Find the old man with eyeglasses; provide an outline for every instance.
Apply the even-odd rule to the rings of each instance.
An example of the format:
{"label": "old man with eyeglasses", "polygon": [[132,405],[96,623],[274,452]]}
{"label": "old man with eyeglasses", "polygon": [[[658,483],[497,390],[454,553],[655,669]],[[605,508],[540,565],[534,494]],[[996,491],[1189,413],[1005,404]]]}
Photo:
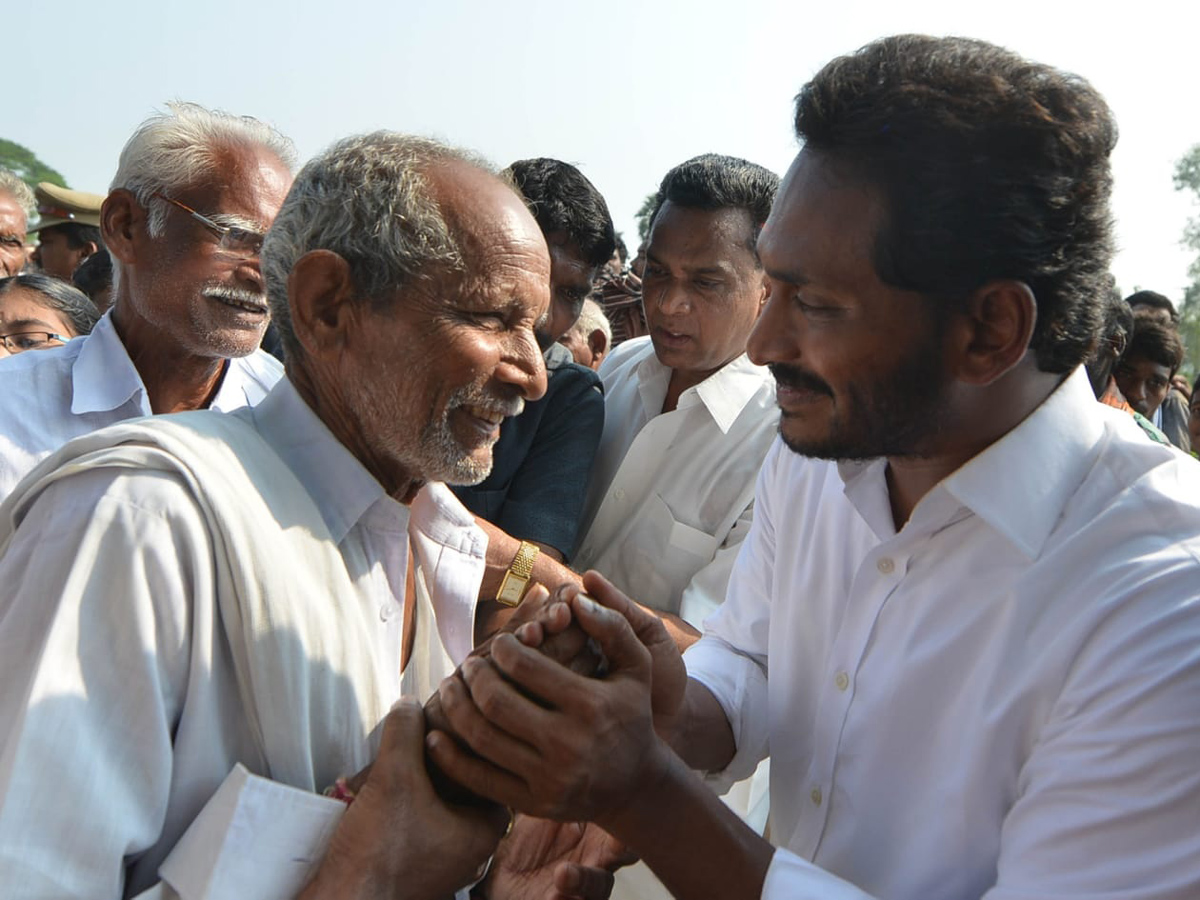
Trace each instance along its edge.
{"label": "old man with eyeglasses", "polygon": [[87,338],[57,349],[0,360],[0,376],[5,384],[0,409],[0,500],[35,464],[69,440],[115,422],[151,414],[210,408],[226,411],[257,403],[281,377],[282,367],[259,347],[269,316],[258,259],[262,241],[291,184],[295,153],[290,141],[268,125],[251,118],[211,111],[191,103],[176,103],[143,123],[126,144],[101,215],[101,232],[114,266],[113,307]]}

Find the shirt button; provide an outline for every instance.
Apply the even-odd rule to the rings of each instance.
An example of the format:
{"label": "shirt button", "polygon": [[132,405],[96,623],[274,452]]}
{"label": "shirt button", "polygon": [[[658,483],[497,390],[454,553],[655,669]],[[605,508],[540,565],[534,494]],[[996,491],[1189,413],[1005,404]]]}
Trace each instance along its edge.
{"label": "shirt button", "polygon": [[616,489],[613,494],[614,499],[620,501],[625,498],[625,491],[622,489]]}
{"label": "shirt button", "polygon": [[387,623],[392,616],[392,607],[386,604],[380,607],[379,612],[380,621]]}
{"label": "shirt button", "polygon": [[839,691],[844,691],[848,688],[850,681],[848,674],[843,671],[836,674],[835,679],[835,685]]}
{"label": "shirt button", "polygon": [[877,562],[877,568],[879,572],[886,575],[893,573],[895,566],[894,561],[889,557],[882,557]]}
{"label": "shirt button", "polygon": [[822,801],[822,793],[820,787],[814,787],[811,792],[810,797],[814,805],[820,806]]}

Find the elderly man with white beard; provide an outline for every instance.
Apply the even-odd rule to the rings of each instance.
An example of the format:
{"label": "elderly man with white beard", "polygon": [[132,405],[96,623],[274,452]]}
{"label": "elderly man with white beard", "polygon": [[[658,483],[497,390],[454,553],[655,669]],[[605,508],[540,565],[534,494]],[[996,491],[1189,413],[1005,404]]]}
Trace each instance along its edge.
{"label": "elderly man with white beard", "polygon": [[281,376],[280,364],[258,348],[269,318],[259,263],[261,243],[291,183],[294,152],[291,142],[272,128],[252,118],[214,112],[194,104],[176,103],[142,123],[125,146],[101,214],[101,232],[114,267],[113,307],[89,336],[57,349],[0,360],[0,488],[2,499],[36,463],[75,437],[116,422],[145,415],[205,408],[229,410],[258,402]]}
{"label": "elderly man with white beard", "polygon": [[[442,482],[477,482],[488,473],[500,422],[546,391],[546,374],[533,329],[548,309],[550,261],[545,241],[521,199],[471,155],[425,140],[383,132],[342,141],[302,169],[263,245],[262,262],[271,309],[285,346],[286,374],[261,403],[229,413],[204,410],[121,423],[74,440],[38,466],[0,508],[0,848],[5,897],[366,897],[445,898],[476,881],[509,820],[502,807],[453,805],[435,791],[424,765],[422,700],[469,653],[487,538]],[[596,896],[606,872],[523,854],[516,878],[492,877],[487,896]]]}

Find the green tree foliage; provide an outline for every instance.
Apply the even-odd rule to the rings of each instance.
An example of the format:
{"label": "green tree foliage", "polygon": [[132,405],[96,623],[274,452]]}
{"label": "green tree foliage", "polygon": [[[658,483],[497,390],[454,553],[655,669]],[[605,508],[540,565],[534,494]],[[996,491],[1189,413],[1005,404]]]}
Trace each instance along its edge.
{"label": "green tree foliage", "polygon": [[13,141],[0,138],[0,166],[13,172],[32,187],[41,182],[50,182],[63,187],[67,187],[66,181],[60,173],[44,163],[29,149]]}
{"label": "green tree foliage", "polygon": [[[1200,372],[1200,214],[1189,219],[1185,227],[1182,243],[1196,254],[1187,271],[1192,283],[1186,288],[1180,310],[1180,331],[1187,349],[1186,367],[1192,374]],[[1192,148],[1177,162],[1173,179],[1176,190],[1192,193],[1196,203],[1200,205],[1200,143]]]}
{"label": "green tree foliage", "polygon": [[644,242],[648,237],[650,225],[650,217],[654,209],[657,192],[653,192],[648,194],[639,209],[635,214],[639,238],[639,242]]}

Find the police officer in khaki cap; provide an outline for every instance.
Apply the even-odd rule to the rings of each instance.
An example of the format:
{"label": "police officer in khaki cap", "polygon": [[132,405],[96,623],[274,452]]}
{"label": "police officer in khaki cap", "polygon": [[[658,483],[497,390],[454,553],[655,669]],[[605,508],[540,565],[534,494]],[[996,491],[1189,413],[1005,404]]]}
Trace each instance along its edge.
{"label": "police officer in khaki cap", "polygon": [[75,269],[86,259],[102,247],[99,225],[103,195],[69,189],[47,182],[40,182],[35,189],[40,221],[31,231],[38,233],[39,243],[33,254],[33,261],[47,274],[70,282]]}

